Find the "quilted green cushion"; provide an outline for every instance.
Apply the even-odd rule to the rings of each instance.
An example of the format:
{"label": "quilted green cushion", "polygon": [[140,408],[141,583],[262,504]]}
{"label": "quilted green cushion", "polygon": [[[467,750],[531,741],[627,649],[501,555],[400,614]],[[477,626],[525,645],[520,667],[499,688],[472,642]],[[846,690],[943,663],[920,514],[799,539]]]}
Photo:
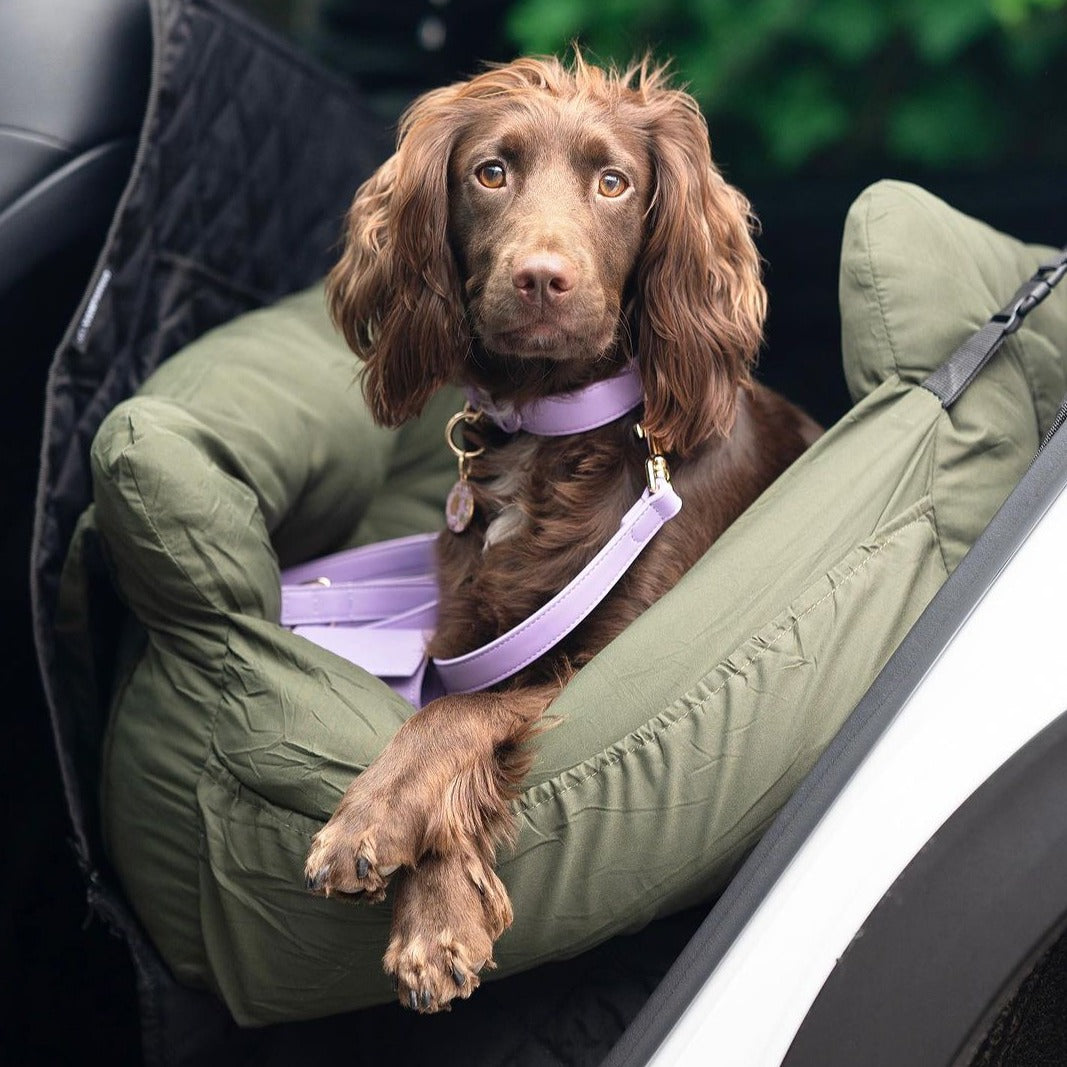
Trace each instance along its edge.
{"label": "quilted green cushion", "polygon": [[[858,404],[752,506],[678,585],[576,676],[553,707],[563,723],[542,737],[531,777],[518,803],[520,837],[499,863],[517,918],[498,946],[499,975],[579,951],[716,892],[818,756],[923,608],[1024,471],[1064,387],[1067,292],[1050,297],[948,414],[916,382],[1004,302],[1049,250],[1027,248],[907,185],[881,182],[860,198],[846,221],[841,292],[846,367]],[[439,436],[455,398],[442,396],[418,423],[395,434],[372,427],[352,382],[354,363],[327,325],[318,290],[229,324],[178,355],[104,421],[94,445],[95,506],[82,525],[105,543],[118,588],[134,616],[112,705],[103,804],[109,854],[145,926],[180,979],[219,991],[240,1023],[257,1024],[339,1012],[392,998],[380,962],[388,930],[389,908],[350,905],[304,892],[301,865],[311,836],[411,709],[375,678],[278,627],[278,566],[346,544],[434,526],[455,467]],[[76,549],[66,581],[78,591]]]}

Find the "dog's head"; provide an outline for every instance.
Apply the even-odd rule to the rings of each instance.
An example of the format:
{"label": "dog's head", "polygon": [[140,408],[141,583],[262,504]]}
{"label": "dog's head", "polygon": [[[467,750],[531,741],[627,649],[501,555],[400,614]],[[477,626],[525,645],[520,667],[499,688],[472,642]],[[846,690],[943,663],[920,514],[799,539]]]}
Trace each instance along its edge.
{"label": "dog's head", "polygon": [[471,380],[511,394],[605,375],[635,352],[641,368],[646,397],[645,424],[667,450],[683,454],[732,426],[738,386],[745,384],[759,344],[765,307],[748,203],[714,168],[705,123],[692,97],[667,85],[664,70],[644,63],[620,73],[589,66],[578,55],[571,69],[553,59],[522,59],[420,97],[402,119],[396,153],[359,189],[349,214],[346,250],[327,283],[332,314],[354,351],[367,362],[363,384],[375,418],[394,426],[418,414],[431,394],[446,382]]}

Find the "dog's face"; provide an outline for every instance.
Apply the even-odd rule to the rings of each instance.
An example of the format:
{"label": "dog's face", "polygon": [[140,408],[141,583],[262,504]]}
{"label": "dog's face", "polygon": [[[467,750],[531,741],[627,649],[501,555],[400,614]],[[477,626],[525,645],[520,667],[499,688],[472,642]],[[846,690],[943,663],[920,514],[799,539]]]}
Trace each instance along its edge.
{"label": "dog's face", "polygon": [[635,129],[567,102],[545,96],[502,111],[464,136],[453,151],[449,170],[450,235],[471,326],[482,346],[491,354],[554,360],[594,360],[616,347],[626,289],[644,242],[653,171],[648,149]]}
{"label": "dog's face", "polygon": [[746,198],[724,181],[712,162],[706,126],[692,97],[666,86],[664,71],[643,64],[621,73],[592,67],[577,56],[571,69],[553,59],[522,59],[422,96],[402,120],[397,151],[359,190],[349,213],[346,250],[327,283],[332,313],[353,350],[367,362],[362,384],[375,418],[395,426],[419,414],[430,395],[446,383],[475,381],[503,399],[562,389],[607,373],[636,355],[645,392],[644,424],[668,451],[684,455],[733,427],[737,396],[760,344],[765,301]]}

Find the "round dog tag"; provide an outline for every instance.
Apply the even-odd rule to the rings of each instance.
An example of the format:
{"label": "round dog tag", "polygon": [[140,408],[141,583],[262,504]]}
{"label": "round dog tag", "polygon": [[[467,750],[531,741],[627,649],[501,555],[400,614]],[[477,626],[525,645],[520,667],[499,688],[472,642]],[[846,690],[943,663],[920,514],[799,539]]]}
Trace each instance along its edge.
{"label": "round dog tag", "polygon": [[454,533],[461,533],[467,528],[474,514],[474,493],[470,484],[466,479],[462,478],[454,484],[447,497],[445,510],[448,529]]}

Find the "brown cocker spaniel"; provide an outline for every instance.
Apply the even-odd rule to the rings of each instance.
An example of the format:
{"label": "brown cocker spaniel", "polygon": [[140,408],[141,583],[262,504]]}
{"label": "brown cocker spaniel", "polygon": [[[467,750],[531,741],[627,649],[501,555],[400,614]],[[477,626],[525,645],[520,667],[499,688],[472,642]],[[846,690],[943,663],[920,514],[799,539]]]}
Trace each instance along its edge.
{"label": "brown cocker spaniel", "polygon": [[684,504],[597,609],[555,648],[492,690],[435,699],[407,720],[375,762],[353,782],[330,821],[315,837],[305,866],[309,887],[318,892],[380,901],[394,879],[393,929],[385,960],[403,1005],[433,1012],[472,992],[513,914],[494,866],[495,845],[514,831],[511,806],[531,759],[531,740],[567,679],[678,581],[734,519],[820,432],[810,418],[750,378],[766,304],[748,203],[712,163],[706,126],[695,102],[646,61],[624,72],[601,70],[577,57],[570,68],[553,59],[524,58],[420,97],[402,120],[396,153],[358,190],[348,218],[347,246],[327,285],[332,314],[364,364],[363,387],[375,419],[392,427],[418,415],[430,396],[447,382],[479,387],[500,403],[570,392],[612,375],[633,358],[640,365],[644,410],[587,432],[549,438],[474,426],[467,439],[486,450],[469,465],[476,510],[466,530],[441,534],[438,551],[439,619],[430,654],[446,658],[470,651],[512,628],[566,586],[613,534],[645,484],[648,447],[633,434],[637,418],[668,459],[673,485]]}

